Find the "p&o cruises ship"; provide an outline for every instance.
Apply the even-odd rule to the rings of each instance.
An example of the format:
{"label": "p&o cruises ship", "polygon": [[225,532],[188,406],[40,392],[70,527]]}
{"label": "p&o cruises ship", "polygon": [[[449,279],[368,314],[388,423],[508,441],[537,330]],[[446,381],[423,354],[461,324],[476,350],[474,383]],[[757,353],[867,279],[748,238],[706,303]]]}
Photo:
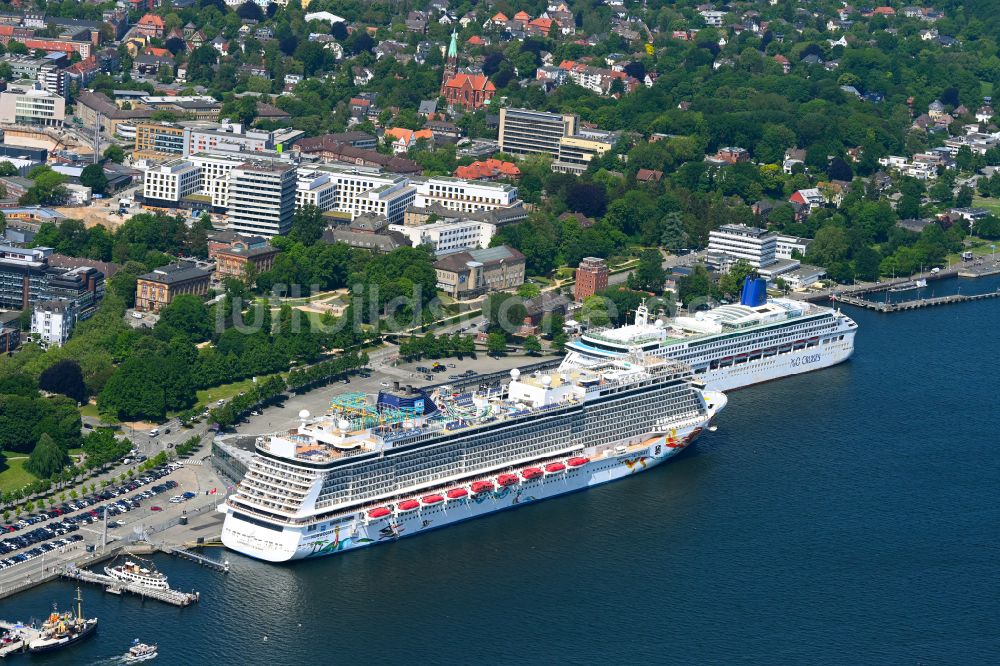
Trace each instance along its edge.
{"label": "p&o cruises ship", "polygon": [[634,323],[615,329],[593,329],[566,344],[567,354],[560,369],[586,366],[631,354],[676,359],[692,366],[696,378],[710,390],[729,391],[758,383],[832,366],[847,360],[853,352],[857,325],[851,318],[837,310],[791,299],[766,298],[765,280],[748,278],[743,288],[740,304],[723,305],[707,311],[653,322],[645,305],[638,308]]}
{"label": "p&o cruises ship", "polygon": [[380,392],[376,399],[356,393],[336,397],[326,417],[312,420],[307,412],[300,412],[301,424],[291,432],[258,438],[245,478],[219,509],[226,514],[221,539],[228,548],[264,560],[278,562],[336,553],[381,543],[627,477],[668,460],[689,445],[727,403],[724,394],[702,391],[685,364],[658,358],[620,358],[586,368],[575,368],[551,375],[511,373],[511,382],[501,389],[464,393],[446,391],[398,393]]}

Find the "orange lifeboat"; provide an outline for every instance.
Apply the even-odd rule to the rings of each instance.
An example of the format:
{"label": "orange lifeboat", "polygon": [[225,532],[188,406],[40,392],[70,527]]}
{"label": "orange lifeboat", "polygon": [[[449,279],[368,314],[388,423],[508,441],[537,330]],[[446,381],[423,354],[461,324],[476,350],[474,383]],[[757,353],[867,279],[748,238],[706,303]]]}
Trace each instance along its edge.
{"label": "orange lifeboat", "polygon": [[488,491],[493,490],[494,486],[493,482],[487,481],[477,481],[472,484],[471,488],[473,493],[477,494]]}
{"label": "orange lifeboat", "polygon": [[399,503],[398,508],[403,511],[409,511],[415,509],[419,507],[419,502],[412,500],[406,500]]}
{"label": "orange lifeboat", "polygon": [[391,514],[391,512],[388,508],[384,507],[378,507],[373,509],[368,512],[368,516],[371,518],[379,518],[387,516]]}
{"label": "orange lifeboat", "polygon": [[541,469],[534,467],[524,469],[521,473],[524,479],[529,480],[536,478],[542,475],[543,473]]}
{"label": "orange lifeboat", "polygon": [[586,457],[573,457],[568,460],[567,463],[570,467],[578,467],[586,464],[590,462],[590,459]]}
{"label": "orange lifeboat", "polygon": [[497,483],[501,486],[509,486],[514,484],[518,482],[518,478],[513,474],[502,474],[497,477]]}
{"label": "orange lifeboat", "polygon": [[546,465],[544,470],[548,473],[557,473],[565,470],[566,466],[559,462],[554,462]]}
{"label": "orange lifeboat", "polygon": [[456,488],[448,490],[446,494],[449,499],[458,499],[466,496],[469,493],[463,488]]}
{"label": "orange lifeboat", "polygon": [[423,504],[435,504],[444,501],[444,497],[439,494],[432,494],[422,498]]}

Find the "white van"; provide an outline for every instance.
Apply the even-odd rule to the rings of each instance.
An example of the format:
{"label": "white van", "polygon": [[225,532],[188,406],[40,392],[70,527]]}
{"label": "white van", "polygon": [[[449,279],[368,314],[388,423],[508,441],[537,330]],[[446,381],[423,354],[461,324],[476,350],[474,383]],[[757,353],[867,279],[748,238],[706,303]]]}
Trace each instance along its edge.
{"label": "white van", "polygon": [[159,435],[160,433],[159,429],[155,428],[151,430],[150,430],[148,434],[149,437],[155,437]]}

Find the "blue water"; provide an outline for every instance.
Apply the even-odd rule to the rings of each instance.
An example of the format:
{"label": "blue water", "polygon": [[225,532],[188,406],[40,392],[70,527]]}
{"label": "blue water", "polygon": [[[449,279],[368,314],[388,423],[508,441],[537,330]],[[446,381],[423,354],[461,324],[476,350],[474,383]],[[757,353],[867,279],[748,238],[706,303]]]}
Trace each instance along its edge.
{"label": "blue water", "polygon": [[[86,610],[102,619],[97,639],[45,661],[55,664],[111,663],[135,637],[160,643],[160,664],[512,663],[803,664],[996,664],[1000,659],[1000,454],[994,421],[1000,414],[998,348],[1000,299],[888,315],[849,309],[861,326],[853,360],[835,368],[734,393],[718,428],[674,462],[629,480],[370,550],[285,566],[271,566],[217,550],[234,565],[228,576],[160,556],[156,561],[177,587],[202,591],[203,602],[185,610],[84,589]],[[68,604],[73,586],[55,583],[0,603],[0,618],[45,614],[53,599]],[[975,282],[977,289],[995,289],[1000,278]]]}

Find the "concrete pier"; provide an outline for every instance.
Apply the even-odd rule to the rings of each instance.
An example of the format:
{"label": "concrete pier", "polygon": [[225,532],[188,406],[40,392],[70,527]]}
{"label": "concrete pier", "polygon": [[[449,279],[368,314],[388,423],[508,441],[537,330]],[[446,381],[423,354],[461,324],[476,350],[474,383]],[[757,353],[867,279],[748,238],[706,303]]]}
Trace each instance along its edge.
{"label": "concrete pier", "polygon": [[125,592],[179,606],[186,606],[199,600],[200,596],[198,593],[188,593],[170,589],[164,590],[153,589],[134,583],[123,582],[104,574],[100,574],[87,570],[72,568],[68,568],[61,574],[65,577],[74,580],[102,585],[110,592],[117,594]]}
{"label": "concrete pier", "polygon": [[967,295],[960,294],[892,303],[872,301],[851,296],[839,296],[835,298],[835,303],[843,303],[872,310],[883,313],[898,312],[949,304],[983,300],[1000,297],[1000,291],[981,294]]}

